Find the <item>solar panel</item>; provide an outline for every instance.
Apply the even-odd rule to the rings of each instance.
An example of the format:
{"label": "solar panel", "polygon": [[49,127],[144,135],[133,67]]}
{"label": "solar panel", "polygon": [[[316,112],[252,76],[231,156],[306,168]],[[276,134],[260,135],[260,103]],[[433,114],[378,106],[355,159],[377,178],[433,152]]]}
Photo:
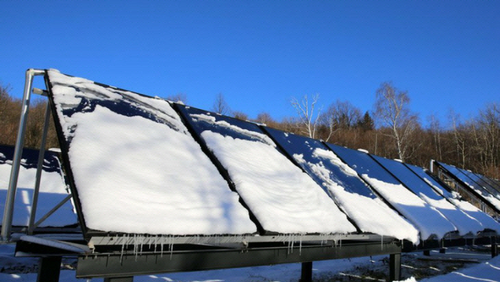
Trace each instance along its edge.
{"label": "solar panel", "polygon": [[484,230],[484,228],[479,221],[466,214],[445,198],[434,190],[424,181],[409,169],[401,162],[377,156],[371,156],[383,166],[409,189],[424,200],[428,204],[442,214],[457,227],[460,235],[464,235],[470,233],[475,234],[480,231]]}
{"label": "solar panel", "polygon": [[486,182],[497,191],[500,192],[500,183],[495,182],[494,180],[487,177],[483,175],[476,173],[474,173],[475,175],[479,177],[484,181]]}
{"label": "solar panel", "polygon": [[[36,217],[35,222],[37,221],[68,196],[66,185],[61,169],[59,160],[56,152],[52,151],[46,151],[44,157]],[[15,226],[28,226],[30,214],[32,207],[39,151],[31,149],[24,149],[23,151],[15,201],[12,224]],[[8,187],[12,165],[14,152],[14,147],[10,146],[0,145],[0,200],[0,219],[0,226],[3,219],[4,205]],[[41,227],[63,227],[77,224],[77,218],[73,210],[73,206],[69,200],[60,208],[39,225]]]}
{"label": "solar panel", "polygon": [[295,165],[277,148],[275,143],[255,124],[193,108],[178,105],[179,111],[191,126],[194,132],[206,145],[227,172],[233,183],[236,190],[253,213],[266,232],[284,233],[337,233],[356,232],[355,228],[323,190],[311,178]]}
{"label": "solar panel", "polygon": [[454,166],[450,165],[440,162],[436,162],[439,166],[443,168],[448,172],[456,177],[460,181],[470,189],[471,189],[486,201],[498,210],[500,210],[500,200],[494,196],[488,191],[481,186],[474,182],[463,173],[459,169]]}
{"label": "solar panel", "polygon": [[472,217],[478,220],[484,229],[491,229],[500,232],[500,224],[494,219],[470,203],[464,200],[458,199],[459,195],[456,193],[450,193],[447,188],[444,187],[424,170],[423,168],[409,164],[405,164],[405,166],[412,170],[416,174],[427,183],[436,191],[453,203],[463,211]]}
{"label": "solar panel", "polygon": [[327,143],[328,147],[332,149],[338,156],[352,168],[367,182],[398,210],[402,214],[417,227],[421,234],[421,238],[425,240],[434,235],[438,238],[444,237],[446,233],[456,231],[456,227],[437,211],[431,207],[424,201],[405,187],[395,178],[376,162],[366,153]]}
{"label": "solar panel", "polygon": [[248,211],[240,204],[238,195],[231,191],[227,183],[187,130],[178,115],[166,101],[95,83],[85,79],[67,76],[51,69],[48,73],[49,97],[57,118],[56,126],[66,167],[80,214],[80,223],[84,225],[86,233],[101,231],[115,233],[129,233],[179,235],[243,234],[256,232],[256,226],[250,219]]}
{"label": "solar panel", "polygon": [[324,189],[356,224],[364,232],[370,232],[383,235],[387,235],[402,239],[406,239],[414,242],[418,241],[418,231],[410,224],[384,203],[371,189],[365,182],[358,177],[357,173],[344,163],[330,150],[320,141],[270,128],[265,128],[270,135],[280,146],[291,157]]}
{"label": "solar panel", "polygon": [[499,198],[500,200],[500,193],[493,187],[488,183],[478,176],[472,172],[468,170],[463,169],[459,169],[459,170],[473,181],[485,189],[497,198]]}

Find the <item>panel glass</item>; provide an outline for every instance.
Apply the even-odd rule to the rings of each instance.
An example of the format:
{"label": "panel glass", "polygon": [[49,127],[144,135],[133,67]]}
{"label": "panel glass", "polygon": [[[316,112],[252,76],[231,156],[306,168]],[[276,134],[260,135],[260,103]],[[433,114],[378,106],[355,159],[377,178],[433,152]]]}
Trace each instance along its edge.
{"label": "panel glass", "polygon": [[490,216],[483,212],[475,206],[468,202],[464,200],[459,199],[459,195],[456,193],[451,193],[448,189],[444,187],[424,170],[423,168],[408,164],[404,164],[409,168],[427,183],[451,202],[461,209],[464,212],[471,217],[477,220],[481,225],[483,229],[488,229],[495,230],[500,233],[500,224],[494,219]]}
{"label": "panel glass", "polygon": [[467,187],[473,190],[483,198],[483,199],[491,204],[499,210],[500,210],[500,200],[495,197],[488,191],[473,181],[459,170],[459,169],[454,166],[450,165],[440,162],[436,162],[438,166],[443,168],[449,173],[453,175]]}
{"label": "panel glass", "polygon": [[185,127],[180,118],[167,101],[95,83],[85,79],[67,76],[51,69],[48,73],[50,97],[55,107],[59,135],[63,152],[69,160],[67,170],[72,172],[73,190],[80,204],[85,226],[88,230],[124,233],[175,235],[247,234],[256,232],[256,226],[250,219],[248,210],[241,205],[237,193],[231,191],[228,184]]}
{"label": "panel glass", "polygon": [[[35,223],[64,199],[68,196],[68,193],[58,157],[57,152],[46,150],[43,165]],[[22,154],[12,222],[13,226],[28,226],[29,222],[30,212],[32,209],[33,195],[35,184],[39,150],[24,149]],[[12,166],[14,151],[14,147],[0,145],[0,226],[3,219],[3,215]],[[77,224],[77,218],[70,200],[39,225],[41,227],[62,227]]]}
{"label": "panel glass", "polygon": [[495,182],[494,180],[487,177],[483,175],[481,175],[477,173],[474,173],[484,181],[488,183],[488,184],[499,192],[500,192],[500,183]]}
{"label": "panel glass", "polygon": [[293,159],[321,186],[327,191],[336,202],[349,216],[357,225],[362,231],[391,236],[401,239],[406,239],[415,242],[418,238],[418,231],[381,200],[376,195],[366,183],[358,177],[357,173],[343,162],[330,150],[320,141],[270,128],[265,129],[270,135],[284,150]]}
{"label": "panel glass", "polygon": [[459,170],[473,181],[485,189],[489,192],[496,197],[500,199],[500,195],[497,190],[481,178],[475,174],[470,171],[463,169],[459,169]]}
{"label": "panel glass", "polygon": [[270,128],[267,128],[267,130],[274,139],[288,154],[294,158],[296,162],[314,178],[317,183],[322,184],[325,182],[325,178],[320,174],[319,167],[324,168],[324,173],[328,173],[328,179],[348,192],[362,195],[374,199],[377,197],[368,185],[358,177],[356,172],[347,166],[334,155],[329,155],[329,150],[321,141],[293,134]]}
{"label": "panel glass", "polygon": [[410,170],[401,162],[377,156],[372,155],[375,159],[391,173],[409,189],[418,195],[424,195],[429,198],[435,200],[442,200],[443,196],[439,194],[435,191],[426,183]]}
{"label": "panel glass", "polygon": [[471,234],[475,234],[484,229],[480,223],[480,222],[466,214],[438,193],[428,184],[409,169],[401,162],[377,156],[373,156],[374,158],[409,189],[424,200],[429,205],[440,212],[451,222],[457,227],[460,235]]}
{"label": "panel glass", "polygon": [[352,168],[367,182],[402,214],[420,230],[422,239],[427,239],[433,235],[441,239],[446,233],[457,230],[455,226],[451,223],[440,213],[429,205],[419,197],[410,191],[366,153],[327,143],[327,144],[338,156]]}
{"label": "panel glass", "polygon": [[177,105],[180,112],[196,134],[207,146],[227,172],[232,180],[237,191],[266,231],[282,233],[335,233],[356,232],[355,228],[329,197],[327,193],[278,149],[272,139],[261,130],[258,125],[194,108]]}
{"label": "panel glass", "polygon": [[448,189],[442,186],[442,185],[426,172],[426,170],[418,166],[407,164],[404,165],[406,166],[410,169],[422,179],[434,188],[435,191],[447,198],[453,198],[453,196]]}

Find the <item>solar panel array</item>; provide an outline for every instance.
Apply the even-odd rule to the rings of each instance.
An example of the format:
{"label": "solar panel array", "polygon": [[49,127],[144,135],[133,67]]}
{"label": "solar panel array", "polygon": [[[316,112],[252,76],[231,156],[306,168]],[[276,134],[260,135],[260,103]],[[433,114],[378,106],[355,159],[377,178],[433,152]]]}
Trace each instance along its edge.
{"label": "solar panel array", "polygon": [[486,188],[476,182],[467,175],[465,170],[460,169],[454,166],[450,165],[440,162],[436,162],[437,165],[456,180],[460,182],[462,186],[468,188],[477,195],[485,202],[487,203],[498,212],[500,211],[500,199],[497,193],[493,194]]}
{"label": "solar panel array", "polygon": [[331,234],[370,233],[410,240],[415,243],[420,239],[441,238],[451,232],[474,235],[486,228],[500,231],[498,223],[480,211],[458,201],[446,189],[426,178],[418,168],[316,140],[284,132],[253,123],[99,84],[85,79],[67,76],[51,69],[48,73],[49,96],[57,119],[56,124],[68,175],[85,232],[103,232],[136,234],[190,235],[261,234]]}

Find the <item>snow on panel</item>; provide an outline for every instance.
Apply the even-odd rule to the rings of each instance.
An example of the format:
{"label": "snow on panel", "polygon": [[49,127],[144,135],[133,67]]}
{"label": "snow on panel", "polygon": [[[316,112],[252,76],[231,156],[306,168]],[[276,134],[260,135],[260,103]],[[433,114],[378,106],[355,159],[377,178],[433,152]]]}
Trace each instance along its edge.
{"label": "snow on panel", "polygon": [[483,175],[477,173],[473,173],[483,181],[487,183],[498,192],[500,192],[500,184],[497,183],[493,180]]}
{"label": "snow on panel", "polygon": [[91,229],[104,231],[149,234],[182,235],[242,234],[256,232],[256,227],[250,219],[248,211],[240,204],[238,195],[230,190],[229,186],[189,133],[172,107],[165,101],[97,84],[85,79],[67,76],[55,71],[48,71],[51,92],[68,151],[68,155],[86,226]]}
{"label": "snow on panel", "polygon": [[439,239],[443,237],[446,233],[456,230],[456,227],[446,219],[443,215],[405,187],[367,154],[359,151],[349,149],[331,144],[327,144],[336,154],[360,175],[366,181],[376,190],[415,226],[420,232],[421,238],[425,240],[434,235]]}
{"label": "snow on panel", "polygon": [[483,197],[483,199],[491,204],[499,210],[500,210],[500,200],[498,199],[482,187],[476,183],[474,182],[455,167],[444,163],[438,162],[438,165],[442,167],[450,173],[456,177],[468,187],[473,190],[482,197]]}
{"label": "snow on panel", "polygon": [[475,174],[470,171],[463,169],[459,169],[461,172],[471,179],[471,180],[485,189],[490,193],[495,196],[495,197],[500,199],[500,193],[494,188],[489,184],[481,178]]}
{"label": "snow on panel", "polygon": [[[44,158],[35,223],[37,221],[69,195],[66,188],[66,184],[63,177],[59,161],[55,152],[47,151]],[[15,226],[28,226],[30,214],[32,209],[33,193],[35,184],[39,150],[24,149],[22,157],[14,206],[13,219],[12,224]],[[5,201],[9,184],[14,152],[14,147],[10,146],[0,146],[0,226],[3,219],[3,214],[5,206]],[[77,218],[70,200],[40,224],[40,227],[62,227],[77,224]]]}
{"label": "snow on panel", "polygon": [[413,242],[418,242],[418,231],[409,223],[388,206],[379,198],[373,192],[365,182],[359,178],[356,172],[344,163],[320,141],[297,135],[283,132],[275,129],[268,128],[266,129],[274,139],[289,155],[293,156],[297,163],[320,185],[324,188],[341,208],[357,225],[363,232],[370,232],[387,236],[392,236],[401,239],[406,239]]}
{"label": "snow on panel", "polygon": [[483,229],[491,229],[500,232],[500,224],[496,220],[473,205],[465,200],[461,200],[459,194],[455,192],[451,193],[444,187],[426,172],[423,168],[408,164],[404,164],[415,173],[436,191],[440,192],[443,196],[453,203],[465,213],[474,218],[480,223]]}
{"label": "snow on panel", "polygon": [[180,107],[183,114],[196,132],[206,143],[209,148],[227,171],[234,184],[235,188],[265,230],[280,233],[339,233],[356,232],[355,228],[323,190],[307,175],[285,157],[276,147],[275,143],[254,124],[188,107]]}
{"label": "snow on panel", "polygon": [[475,218],[474,218],[465,213],[464,212],[435,191],[424,181],[404,165],[403,163],[378,156],[373,156],[376,160],[396,177],[409,189],[419,196],[431,206],[440,212],[451,222],[457,227],[460,235],[464,235],[469,233],[474,234],[485,229]]}

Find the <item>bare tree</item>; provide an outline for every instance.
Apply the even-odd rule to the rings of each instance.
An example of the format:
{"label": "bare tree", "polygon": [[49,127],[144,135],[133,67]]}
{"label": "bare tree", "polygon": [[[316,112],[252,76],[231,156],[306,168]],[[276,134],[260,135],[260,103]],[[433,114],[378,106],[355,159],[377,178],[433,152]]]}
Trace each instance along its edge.
{"label": "bare tree", "polygon": [[249,120],[248,119],[248,115],[245,113],[238,111],[233,111],[231,115],[235,118],[238,119],[245,121]]}
{"label": "bare tree", "polygon": [[[315,138],[316,136],[317,127],[319,123],[320,113],[321,109],[316,109],[317,104],[319,98],[319,94],[311,95],[311,101],[309,101],[308,95],[304,95],[304,96],[300,102],[294,97],[292,98],[291,103],[293,107],[296,111],[298,115],[299,132],[311,138]],[[315,113],[316,110],[318,111]]]}
{"label": "bare tree", "polygon": [[348,130],[356,127],[361,119],[361,115],[360,110],[347,101],[342,101],[338,100],[331,104],[328,109],[325,113],[321,114],[320,119],[321,124],[327,128],[328,128],[328,134],[324,141],[329,141],[332,135],[340,130]]}
{"label": "bare tree", "polygon": [[455,145],[455,150],[456,155],[460,160],[460,166],[465,168],[467,156],[466,149],[467,149],[466,145],[467,145],[464,127],[460,121],[460,116],[452,111],[450,113],[450,121],[452,126],[453,138]]}
{"label": "bare tree", "polygon": [[219,93],[216,98],[211,110],[217,113],[224,115],[229,115],[231,112],[230,108],[225,99],[222,93]]}
{"label": "bare tree", "polygon": [[434,114],[433,114],[428,117],[429,125],[429,130],[432,136],[434,147],[434,149],[437,155],[439,160],[442,160],[443,155],[442,152],[442,139],[441,135],[442,131],[443,131],[441,127],[440,122]]}
{"label": "bare tree", "polygon": [[409,108],[410,99],[407,92],[398,90],[390,83],[384,82],[376,93],[375,114],[381,125],[390,128],[390,136],[394,139],[399,157],[403,162],[410,152],[410,139],[415,130],[419,127],[417,115],[412,113]]}

